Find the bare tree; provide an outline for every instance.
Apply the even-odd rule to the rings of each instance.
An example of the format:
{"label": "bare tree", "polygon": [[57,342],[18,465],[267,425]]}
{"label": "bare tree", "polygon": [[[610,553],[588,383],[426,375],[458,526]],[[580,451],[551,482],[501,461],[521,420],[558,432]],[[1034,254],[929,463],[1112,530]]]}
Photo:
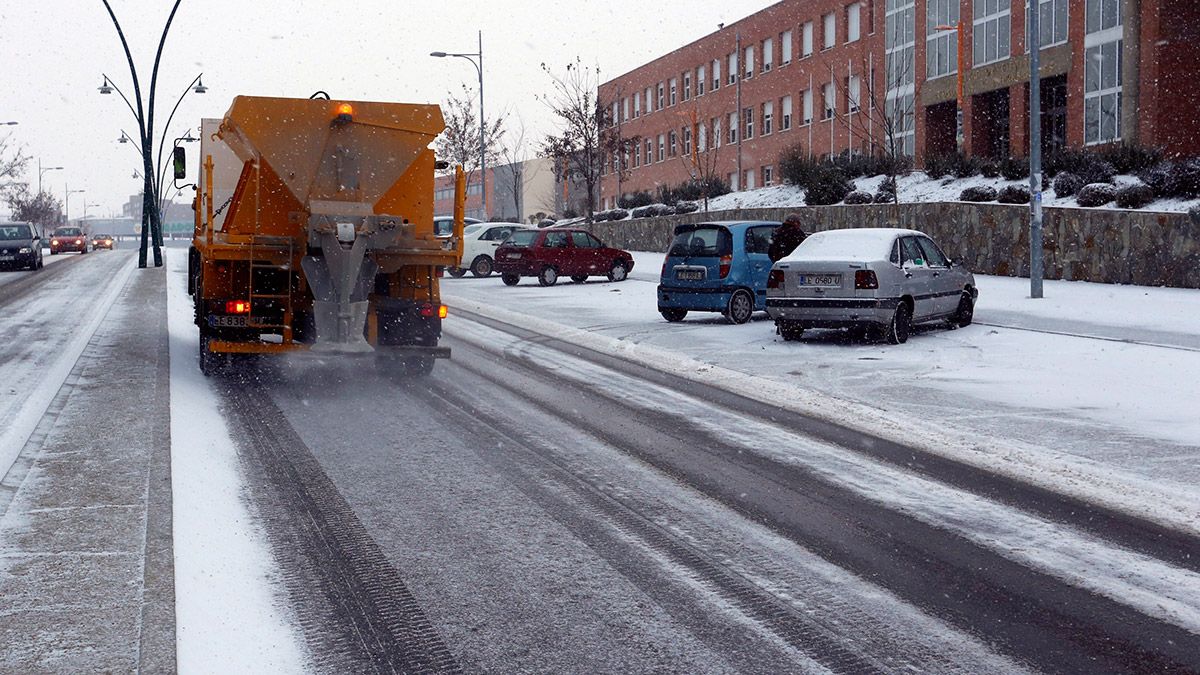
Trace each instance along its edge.
{"label": "bare tree", "polygon": [[[910,81],[914,64],[912,58],[892,58],[882,78],[876,76],[873,62],[864,56],[861,65],[861,92],[846,91],[846,110],[842,109],[840,104],[833,107],[834,116],[845,125],[852,135],[856,132],[866,139],[873,154],[886,158],[888,180],[894,185],[897,176],[907,164],[908,155],[905,151],[903,138],[914,122],[915,96],[889,96],[890,92],[897,90]],[[898,195],[893,192],[894,203],[898,203]]]}
{"label": "bare tree", "polygon": [[556,75],[543,63],[542,68],[553,80],[553,92],[542,98],[558,120],[560,131],[545,138],[541,147],[542,156],[551,158],[566,168],[567,179],[574,178],[583,184],[586,191],[587,219],[590,223],[594,216],[598,189],[606,161],[611,161],[620,176],[630,170],[624,158],[641,139],[622,137],[611,112],[611,102],[600,102],[597,92],[599,70],[582,66],[578,58],[575,62],[567,65],[565,75]]}
{"label": "bare tree", "polygon": [[[434,141],[435,152],[439,159],[449,162],[451,172],[454,165],[463,165],[467,186],[471,186],[479,174],[480,164],[480,123],[478,115],[477,99],[464,84],[461,97],[449,93],[447,101],[442,107],[446,128]],[[484,155],[488,164],[494,167],[503,148],[504,126],[505,116],[501,115],[484,126]]]}
{"label": "bare tree", "polygon": [[509,178],[513,187],[513,204],[517,220],[523,220],[524,206],[524,187],[526,183],[535,179],[540,171],[538,166],[528,166],[529,150],[526,138],[527,132],[523,119],[518,113],[514,119],[510,118],[507,127],[507,143],[499,150],[502,163],[496,170]]}
{"label": "bare tree", "polygon": [[44,227],[56,224],[62,219],[62,203],[50,193],[44,192],[35,195],[30,192],[26,184],[18,184],[8,191],[6,197],[7,204],[11,211],[13,220],[18,221],[35,223]]}
{"label": "bare tree", "polygon": [[25,168],[30,159],[29,155],[25,155],[22,148],[13,146],[10,133],[0,138],[0,191],[7,193],[24,186],[24,184],[15,180],[24,174]]}
{"label": "bare tree", "polygon": [[715,185],[724,184],[720,138],[717,130],[708,124],[709,113],[714,111],[709,108],[701,109],[697,101],[689,110],[679,113],[687,119],[686,133],[690,133],[691,143],[691,152],[680,153],[679,158],[685,163],[692,178],[699,188],[704,212],[709,212],[708,201]]}

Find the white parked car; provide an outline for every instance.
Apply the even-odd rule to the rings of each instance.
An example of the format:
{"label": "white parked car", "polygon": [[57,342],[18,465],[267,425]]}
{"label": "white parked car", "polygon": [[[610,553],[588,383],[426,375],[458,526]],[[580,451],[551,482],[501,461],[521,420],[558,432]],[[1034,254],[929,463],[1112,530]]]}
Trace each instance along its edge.
{"label": "white parked car", "polygon": [[940,321],[959,326],[970,325],[978,292],[971,272],[949,257],[925,234],[916,230],[863,228],[825,231],[812,234],[788,256],[775,263],[768,278],[766,306],[784,340],[796,340],[806,328],[853,328],[897,344],[907,341],[912,324]]}
{"label": "white parked car", "polygon": [[488,277],[494,269],[494,253],[496,248],[516,230],[529,229],[537,229],[519,223],[488,222],[468,225],[464,229],[462,267],[448,269],[453,277],[463,277],[469,269],[475,277]]}

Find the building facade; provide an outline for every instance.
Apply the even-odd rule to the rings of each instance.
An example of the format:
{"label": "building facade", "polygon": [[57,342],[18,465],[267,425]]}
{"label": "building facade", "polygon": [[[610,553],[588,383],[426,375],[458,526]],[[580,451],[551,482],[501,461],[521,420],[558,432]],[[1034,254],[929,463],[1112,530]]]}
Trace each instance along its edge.
{"label": "building facade", "polygon": [[[477,174],[468,182],[465,216],[482,220],[534,223],[541,218],[579,209],[577,202],[586,201],[573,181],[567,186],[562,179],[562,172],[558,170],[554,161],[546,158],[536,158],[487,168],[487,198],[485,207],[481,185]],[[454,200],[454,178],[452,174],[437,177],[435,185],[435,213],[440,216],[453,214]]]}
{"label": "building facade", "polygon": [[[921,162],[928,155],[956,150],[959,68],[962,62],[963,151],[971,155],[993,157],[1028,155],[1029,40],[1027,34],[1029,0],[784,0],[607,82],[599,87],[599,99],[608,107],[621,137],[638,139],[637,151],[607,162],[600,203],[610,208],[620,195],[708,176],[723,178],[736,190],[777,184],[779,154],[792,147],[815,158],[845,152],[887,154],[892,148]],[[1040,13],[1041,111],[1044,150],[1126,143],[1163,148],[1168,154],[1200,154],[1200,117],[1191,111],[1200,88],[1190,69],[1200,63],[1200,3],[1195,0],[1034,0]]]}

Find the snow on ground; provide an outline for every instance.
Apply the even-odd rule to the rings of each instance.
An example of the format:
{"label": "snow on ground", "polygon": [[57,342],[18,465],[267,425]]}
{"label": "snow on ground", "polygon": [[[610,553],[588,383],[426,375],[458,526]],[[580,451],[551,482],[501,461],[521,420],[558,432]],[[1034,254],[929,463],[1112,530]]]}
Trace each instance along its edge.
{"label": "snow on ground", "polygon": [[[1045,300],[1028,300],[1027,280],[978,276],[981,295],[974,326],[957,330],[921,330],[900,347],[850,341],[839,331],[810,331],[800,343],[783,343],[764,314],[745,326],[727,325],[719,314],[692,313],[680,324],[667,324],[657,313],[655,290],[663,255],[638,252],[631,281],[618,284],[597,281],[540,288],[531,278],[510,289],[496,279],[443,279],[443,293],[452,307],[498,315],[698,380],[743,390],[752,396],[926,446],[936,452],[1186,528],[1200,529],[1200,506],[1195,487],[1200,481],[1200,422],[1193,410],[1200,397],[1200,352],[1056,334],[1065,326],[1140,334],[1151,329],[1176,332],[1152,334],[1148,342],[1183,341],[1200,330],[1200,291],[1047,281]],[[1050,325],[1051,333],[978,325],[982,323],[1012,323],[1015,316],[1028,326]]]}
{"label": "snow on ground", "polygon": [[181,672],[215,673],[302,672],[308,668],[302,638],[289,620],[282,589],[275,580],[276,568],[260,525],[253,519],[245,501],[245,491],[237,454],[211,382],[200,373],[196,362],[197,338],[192,305],[185,286],[186,249],[170,248],[165,250],[169,281],[168,298],[170,345],[171,447],[178,666]]}

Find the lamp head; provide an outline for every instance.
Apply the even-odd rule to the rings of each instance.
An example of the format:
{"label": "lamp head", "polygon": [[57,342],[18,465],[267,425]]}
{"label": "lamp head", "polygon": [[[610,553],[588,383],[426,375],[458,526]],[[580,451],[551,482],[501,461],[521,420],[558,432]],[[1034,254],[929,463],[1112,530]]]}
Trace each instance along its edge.
{"label": "lamp head", "polygon": [[198,78],[196,86],[194,87],[192,91],[197,94],[203,94],[207,92],[208,88],[202,84],[202,79]]}
{"label": "lamp head", "polygon": [[112,93],[113,89],[108,80],[107,77],[104,77],[102,85],[98,88],[99,92],[103,95],[108,95]]}
{"label": "lamp head", "polygon": [[447,53],[440,51],[430,52],[430,56],[442,58],[447,56]]}

